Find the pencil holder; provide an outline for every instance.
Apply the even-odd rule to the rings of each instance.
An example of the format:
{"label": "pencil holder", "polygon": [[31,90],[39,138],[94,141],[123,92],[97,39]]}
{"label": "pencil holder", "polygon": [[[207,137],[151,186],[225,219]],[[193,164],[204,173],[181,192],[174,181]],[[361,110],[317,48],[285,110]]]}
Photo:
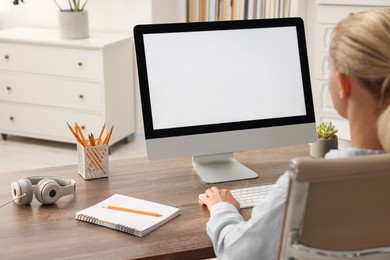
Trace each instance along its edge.
{"label": "pencil holder", "polygon": [[87,146],[85,147],[77,143],[78,157],[78,171],[81,176],[86,180],[108,177],[109,164],[108,157],[108,145]]}

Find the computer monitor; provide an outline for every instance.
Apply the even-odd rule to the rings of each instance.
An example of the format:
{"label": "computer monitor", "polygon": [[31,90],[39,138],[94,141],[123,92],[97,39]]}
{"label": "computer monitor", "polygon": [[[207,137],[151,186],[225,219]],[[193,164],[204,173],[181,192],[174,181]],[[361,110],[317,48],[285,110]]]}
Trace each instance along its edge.
{"label": "computer monitor", "polygon": [[137,25],[134,29],[134,35],[144,127],[148,158],[152,160],[177,157],[192,156],[194,169],[204,182],[211,183],[255,178],[259,175],[234,159],[233,152],[254,149],[307,143],[315,140],[315,120],[307,54],[303,21],[299,18],[272,19],[166,24]]}

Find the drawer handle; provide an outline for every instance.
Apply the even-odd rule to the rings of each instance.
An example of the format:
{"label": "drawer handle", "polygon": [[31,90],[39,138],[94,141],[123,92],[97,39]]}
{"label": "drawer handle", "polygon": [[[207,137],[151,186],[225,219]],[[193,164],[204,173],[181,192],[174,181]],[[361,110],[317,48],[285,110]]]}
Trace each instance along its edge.
{"label": "drawer handle", "polygon": [[83,125],[81,125],[81,129],[84,130],[87,128]]}
{"label": "drawer handle", "polygon": [[13,118],[15,117],[11,116],[8,118],[12,121],[15,119]]}
{"label": "drawer handle", "polygon": [[81,93],[79,96],[80,99],[83,99],[84,97],[83,93],[82,95]]}
{"label": "drawer handle", "polygon": [[7,91],[11,91],[11,86],[8,86],[6,87]]}
{"label": "drawer handle", "polygon": [[78,62],[78,66],[80,67],[84,65],[83,64],[82,62]]}
{"label": "drawer handle", "polygon": [[9,59],[9,55],[5,55],[4,57],[7,61]]}

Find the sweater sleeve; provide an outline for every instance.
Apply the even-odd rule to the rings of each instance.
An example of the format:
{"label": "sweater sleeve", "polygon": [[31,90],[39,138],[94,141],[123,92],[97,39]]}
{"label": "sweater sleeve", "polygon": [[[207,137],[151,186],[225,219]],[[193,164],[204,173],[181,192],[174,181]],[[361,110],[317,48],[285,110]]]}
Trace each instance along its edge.
{"label": "sweater sleeve", "polygon": [[288,185],[288,174],[284,173],[278,180],[271,190],[267,197],[253,208],[250,220],[245,221],[235,207],[227,202],[223,202],[215,205],[211,208],[210,219],[207,225],[207,232],[213,244],[214,250],[219,259],[274,259],[277,252],[282,219]]}

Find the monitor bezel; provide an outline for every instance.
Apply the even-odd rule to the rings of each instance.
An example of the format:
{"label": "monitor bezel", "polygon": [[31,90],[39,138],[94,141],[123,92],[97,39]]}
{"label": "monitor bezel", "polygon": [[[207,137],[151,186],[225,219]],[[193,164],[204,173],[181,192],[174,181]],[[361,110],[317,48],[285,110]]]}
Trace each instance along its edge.
{"label": "monitor bezel", "polygon": [[[252,20],[227,21],[209,22],[183,23],[159,24],[150,24],[138,25],[134,27],[134,37],[137,60],[138,72],[144,128],[145,138],[150,139],[183,136],[204,134],[251,129],[304,124],[315,122],[315,117],[308,60],[303,19],[296,17],[291,18],[262,19]],[[262,28],[269,28],[272,27],[294,27],[296,28],[301,68],[301,73],[305,103],[306,115],[298,116],[254,120],[213,124],[170,128],[164,129],[154,129],[149,87],[146,59],[143,36],[148,34],[163,33],[192,32],[222,30],[247,29]]]}

